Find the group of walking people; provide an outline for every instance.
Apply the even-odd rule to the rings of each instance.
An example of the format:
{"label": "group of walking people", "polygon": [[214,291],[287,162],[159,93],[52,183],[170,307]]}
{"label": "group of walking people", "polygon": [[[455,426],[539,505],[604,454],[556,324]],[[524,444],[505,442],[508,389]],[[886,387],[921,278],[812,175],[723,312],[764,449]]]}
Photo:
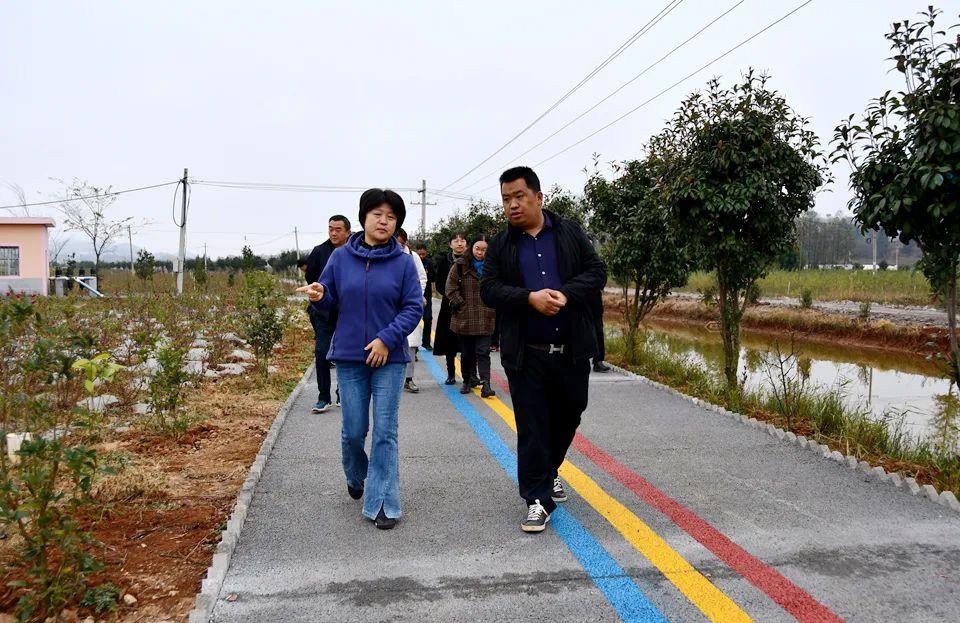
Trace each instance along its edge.
{"label": "group of walking people", "polygon": [[[341,457],[349,496],[363,502],[362,514],[381,529],[393,528],[402,514],[399,487],[398,432],[399,404],[403,390],[417,393],[413,370],[420,346],[429,349],[432,318],[432,284],[443,294],[432,351],[447,358],[447,384],[455,384],[456,353],[461,352],[462,394],[480,386],[483,398],[496,396],[490,384],[491,337],[499,330],[501,361],[506,372],[517,424],[519,492],[527,507],[520,527],[526,532],[543,532],[557,504],[568,498],[558,473],[587,404],[590,364],[602,347],[602,329],[595,309],[606,280],[606,268],[579,225],[543,209],[543,195],[538,177],[528,166],[507,170],[499,177],[507,228],[489,240],[481,238],[470,241],[458,233],[450,241],[451,254],[433,270],[423,247],[412,253],[402,226],[407,212],[402,198],[391,190],[369,189],[360,196],[359,231],[351,234],[347,217],[333,216],[329,224],[330,240],[312,250],[304,273],[308,284],[298,289],[310,299],[309,314],[317,336],[316,355],[319,396],[313,411],[322,413],[338,402],[342,407]],[[336,366],[338,401],[332,402],[330,368]],[[372,415],[373,430],[370,454],[364,448]]]}

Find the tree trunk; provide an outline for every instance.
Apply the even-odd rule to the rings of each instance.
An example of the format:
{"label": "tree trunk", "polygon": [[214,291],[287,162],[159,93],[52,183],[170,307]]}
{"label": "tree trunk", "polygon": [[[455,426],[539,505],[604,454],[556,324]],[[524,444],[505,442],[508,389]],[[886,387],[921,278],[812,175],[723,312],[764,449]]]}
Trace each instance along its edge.
{"label": "tree trunk", "polygon": [[634,365],[636,362],[636,351],[637,345],[636,341],[637,331],[636,295],[632,301],[629,296],[628,285],[623,285],[624,305],[624,337],[625,357],[627,364]]}
{"label": "tree trunk", "polygon": [[948,321],[950,345],[950,373],[954,383],[960,386],[960,348],[958,348],[957,325],[957,276],[958,268],[955,264],[951,269],[951,275],[947,284],[946,295],[946,306]]}
{"label": "tree trunk", "polygon": [[718,283],[720,322],[720,329],[723,346],[723,373],[726,384],[727,397],[733,407],[737,407],[739,403],[739,386],[737,377],[740,349],[740,319],[742,314],[739,300],[739,293],[735,290],[731,290],[721,278],[718,271]]}

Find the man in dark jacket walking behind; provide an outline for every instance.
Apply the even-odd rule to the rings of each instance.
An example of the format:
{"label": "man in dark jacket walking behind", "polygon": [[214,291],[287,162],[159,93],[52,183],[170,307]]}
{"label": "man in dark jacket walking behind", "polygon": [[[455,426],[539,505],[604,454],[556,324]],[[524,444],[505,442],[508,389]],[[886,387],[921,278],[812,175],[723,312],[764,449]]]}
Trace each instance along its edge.
{"label": "man in dark jacket walking behind", "polygon": [[[326,358],[337,321],[338,311],[334,309],[329,311],[323,310],[313,305],[308,305],[308,314],[315,333],[315,351],[316,373],[318,388],[318,399],[312,410],[313,413],[324,413],[332,406],[330,363]],[[313,248],[307,260],[305,275],[306,283],[310,284],[318,281],[333,251],[344,244],[350,236],[350,222],[345,216],[335,215],[328,220],[328,240]],[[336,404],[339,404],[339,392]]]}
{"label": "man in dark jacket walking behind", "polygon": [[508,228],[490,241],[481,279],[481,297],[487,305],[496,309],[501,319],[501,360],[507,374],[517,423],[519,492],[529,507],[520,527],[526,532],[543,532],[557,503],[568,499],[558,473],[587,405],[590,359],[598,353],[594,316],[590,306],[606,284],[606,268],[579,225],[542,209],[543,197],[538,177],[528,166],[506,170],[499,179]]}

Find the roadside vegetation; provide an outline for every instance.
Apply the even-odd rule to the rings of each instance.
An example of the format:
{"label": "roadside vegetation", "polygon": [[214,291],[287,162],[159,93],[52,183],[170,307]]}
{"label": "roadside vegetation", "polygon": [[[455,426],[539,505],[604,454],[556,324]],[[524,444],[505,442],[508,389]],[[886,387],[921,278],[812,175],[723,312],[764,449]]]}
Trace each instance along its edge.
{"label": "roadside vegetation", "polygon": [[[763,298],[780,297],[798,299],[804,290],[809,290],[815,301],[858,301],[882,304],[911,305],[924,306],[937,304],[937,299],[926,278],[921,272],[913,270],[860,270],[826,269],[778,270],[770,271],[756,282]],[[715,280],[710,272],[698,271],[691,275],[686,285],[674,291],[698,293],[715,286]]]}
{"label": "roadside vegetation", "polygon": [[[179,298],[163,292],[132,293],[99,299],[76,293],[60,298],[0,297],[0,505],[0,563],[3,567],[0,612],[14,612],[20,621],[43,621],[63,614],[107,618],[135,613],[144,620],[181,619],[189,609],[235,495],[276,411],[312,357],[309,323],[301,305],[288,302],[274,276],[252,271],[230,288],[199,284]],[[133,282],[148,282],[126,273]]]}
{"label": "roadside vegetation", "polygon": [[906,433],[900,414],[890,413],[878,418],[865,407],[850,406],[842,387],[823,388],[806,385],[791,360],[799,359],[800,352],[789,344],[774,348],[760,364],[767,368],[767,381],[761,390],[742,390],[739,405],[730,400],[722,377],[714,370],[707,369],[683,355],[645,347],[641,343],[633,354],[625,352],[626,341],[620,337],[607,340],[607,359],[611,362],[688,394],[818,441],[846,455],[852,455],[906,477],[915,477],[920,484],[932,484],[940,490],[960,491],[960,448],[958,444],[960,414],[953,396],[943,396],[935,427],[935,434],[928,439],[917,439]]}

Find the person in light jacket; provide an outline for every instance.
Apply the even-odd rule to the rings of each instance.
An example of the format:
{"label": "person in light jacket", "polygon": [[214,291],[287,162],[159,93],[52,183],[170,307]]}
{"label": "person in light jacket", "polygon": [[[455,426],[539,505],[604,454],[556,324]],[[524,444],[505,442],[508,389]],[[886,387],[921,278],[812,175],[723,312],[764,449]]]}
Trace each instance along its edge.
{"label": "person in light jacket", "polygon": [[[410,360],[407,338],[422,318],[422,291],[414,262],[393,236],[405,218],[405,206],[401,197],[393,191],[373,188],[364,192],[360,198],[359,221],[363,230],[352,235],[344,246],[333,252],[318,281],[299,289],[321,310],[337,307],[341,309],[327,358],[336,363],[342,406],[342,458],[348,493],[354,499],[364,498],[362,513],[380,529],[392,529],[401,515],[398,454],[398,413],[406,365]],[[371,452],[368,459],[364,446],[369,426],[371,399],[373,424]]]}
{"label": "person in light jacket", "polygon": [[[408,338],[411,360],[407,365],[404,386],[404,390],[414,394],[420,391],[414,380],[415,364],[418,358],[418,352],[420,345],[423,341],[424,323],[420,322]],[[404,252],[411,256],[415,264],[422,293],[425,292],[428,281],[428,276],[420,257],[412,251],[408,245],[408,237],[406,231],[399,227],[396,238]]]}

